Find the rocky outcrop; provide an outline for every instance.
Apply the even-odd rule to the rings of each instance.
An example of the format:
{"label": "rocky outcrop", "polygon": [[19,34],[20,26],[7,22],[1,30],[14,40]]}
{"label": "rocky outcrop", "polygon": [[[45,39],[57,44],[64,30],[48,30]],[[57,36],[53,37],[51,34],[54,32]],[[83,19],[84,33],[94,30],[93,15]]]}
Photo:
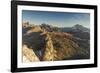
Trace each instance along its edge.
{"label": "rocky outcrop", "polygon": [[39,59],[31,48],[28,48],[27,45],[23,45],[22,50],[23,54],[22,52],[23,56],[23,62],[30,62],[41,61]]}
{"label": "rocky outcrop", "polygon": [[53,61],[54,59],[54,58],[56,51],[55,51],[53,46],[53,42],[48,32],[46,35],[46,39],[47,43],[46,41],[46,46],[44,54],[43,60],[48,61]]}

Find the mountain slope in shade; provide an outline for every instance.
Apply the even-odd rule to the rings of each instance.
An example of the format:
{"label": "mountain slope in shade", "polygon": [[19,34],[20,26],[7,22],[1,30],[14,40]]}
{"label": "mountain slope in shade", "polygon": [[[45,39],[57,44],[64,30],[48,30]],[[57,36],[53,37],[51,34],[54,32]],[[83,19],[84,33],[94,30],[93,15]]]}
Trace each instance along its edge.
{"label": "mountain slope in shade", "polygon": [[[23,38],[22,36],[23,40],[22,43],[23,45],[27,45],[28,49],[32,49],[32,50],[37,58],[38,59],[40,59],[37,61],[52,61],[67,60],[83,59],[88,59],[90,58],[89,39],[84,37],[84,39],[79,36],[76,36],[80,34],[75,34],[77,33],[73,31],[72,33],[72,30],[70,32],[68,31],[66,32],[61,30],[62,28],[53,27],[52,25],[52,27],[48,25],[42,25],[34,26],[36,25],[32,26],[23,27]],[[75,26],[74,28],[75,30],[75,27],[79,28],[79,26]],[[81,33],[84,31],[79,31],[77,32]],[[70,28],[72,29],[74,27]],[[34,62],[34,61],[35,60],[31,61]],[[81,28],[83,28],[82,26]]]}

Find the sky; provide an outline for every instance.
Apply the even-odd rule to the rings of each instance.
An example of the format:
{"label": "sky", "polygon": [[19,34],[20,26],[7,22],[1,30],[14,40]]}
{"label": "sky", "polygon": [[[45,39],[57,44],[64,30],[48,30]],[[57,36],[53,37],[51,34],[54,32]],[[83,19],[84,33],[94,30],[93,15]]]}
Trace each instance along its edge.
{"label": "sky", "polygon": [[75,24],[79,24],[89,28],[90,24],[90,14],[88,13],[78,13],[72,12],[74,13],[70,12],[58,12],[44,11],[39,11],[27,10],[23,10],[22,13],[22,21],[25,22],[29,22],[31,24],[39,25],[43,23],[44,23],[55,26],[62,27],[71,27],[75,25]]}

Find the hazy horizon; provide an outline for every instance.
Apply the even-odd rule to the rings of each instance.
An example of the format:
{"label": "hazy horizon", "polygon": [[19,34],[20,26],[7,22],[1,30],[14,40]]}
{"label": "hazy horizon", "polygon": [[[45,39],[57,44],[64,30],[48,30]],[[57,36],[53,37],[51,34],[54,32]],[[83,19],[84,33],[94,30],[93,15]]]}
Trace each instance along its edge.
{"label": "hazy horizon", "polygon": [[54,12],[48,11],[50,12],[46,11],[39,11],[27,10],[23,10],[22,13],[22,22],[29,22],[29,24],[31,24],[40,25],[44,23],[47,24],[54,26],[61,27],[71,27],[77,24],[81,25],[85,27],[90,28],[90,14],[88,13],[79,13],[65,12]]}

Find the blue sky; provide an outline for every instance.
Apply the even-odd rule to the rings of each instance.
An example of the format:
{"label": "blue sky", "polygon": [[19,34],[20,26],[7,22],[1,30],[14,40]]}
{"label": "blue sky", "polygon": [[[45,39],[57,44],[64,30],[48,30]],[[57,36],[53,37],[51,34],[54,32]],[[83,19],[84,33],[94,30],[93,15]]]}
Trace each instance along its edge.
{"label": "blue sky", "polygon": [[29,22],[31,24],[39,25],[43,23],[44,23],[55,26],[62,27],[71,27],[75,25],[75,24],[79,24],[89,28],[90,24],[90,14],[88,13],[73,13],[69,12],[71,13],[67,12],[52,12],[48,11],[50,12],[46,11],[37,11],[27,10],[23,10],[22,13],[22,21],[25,22]]}

